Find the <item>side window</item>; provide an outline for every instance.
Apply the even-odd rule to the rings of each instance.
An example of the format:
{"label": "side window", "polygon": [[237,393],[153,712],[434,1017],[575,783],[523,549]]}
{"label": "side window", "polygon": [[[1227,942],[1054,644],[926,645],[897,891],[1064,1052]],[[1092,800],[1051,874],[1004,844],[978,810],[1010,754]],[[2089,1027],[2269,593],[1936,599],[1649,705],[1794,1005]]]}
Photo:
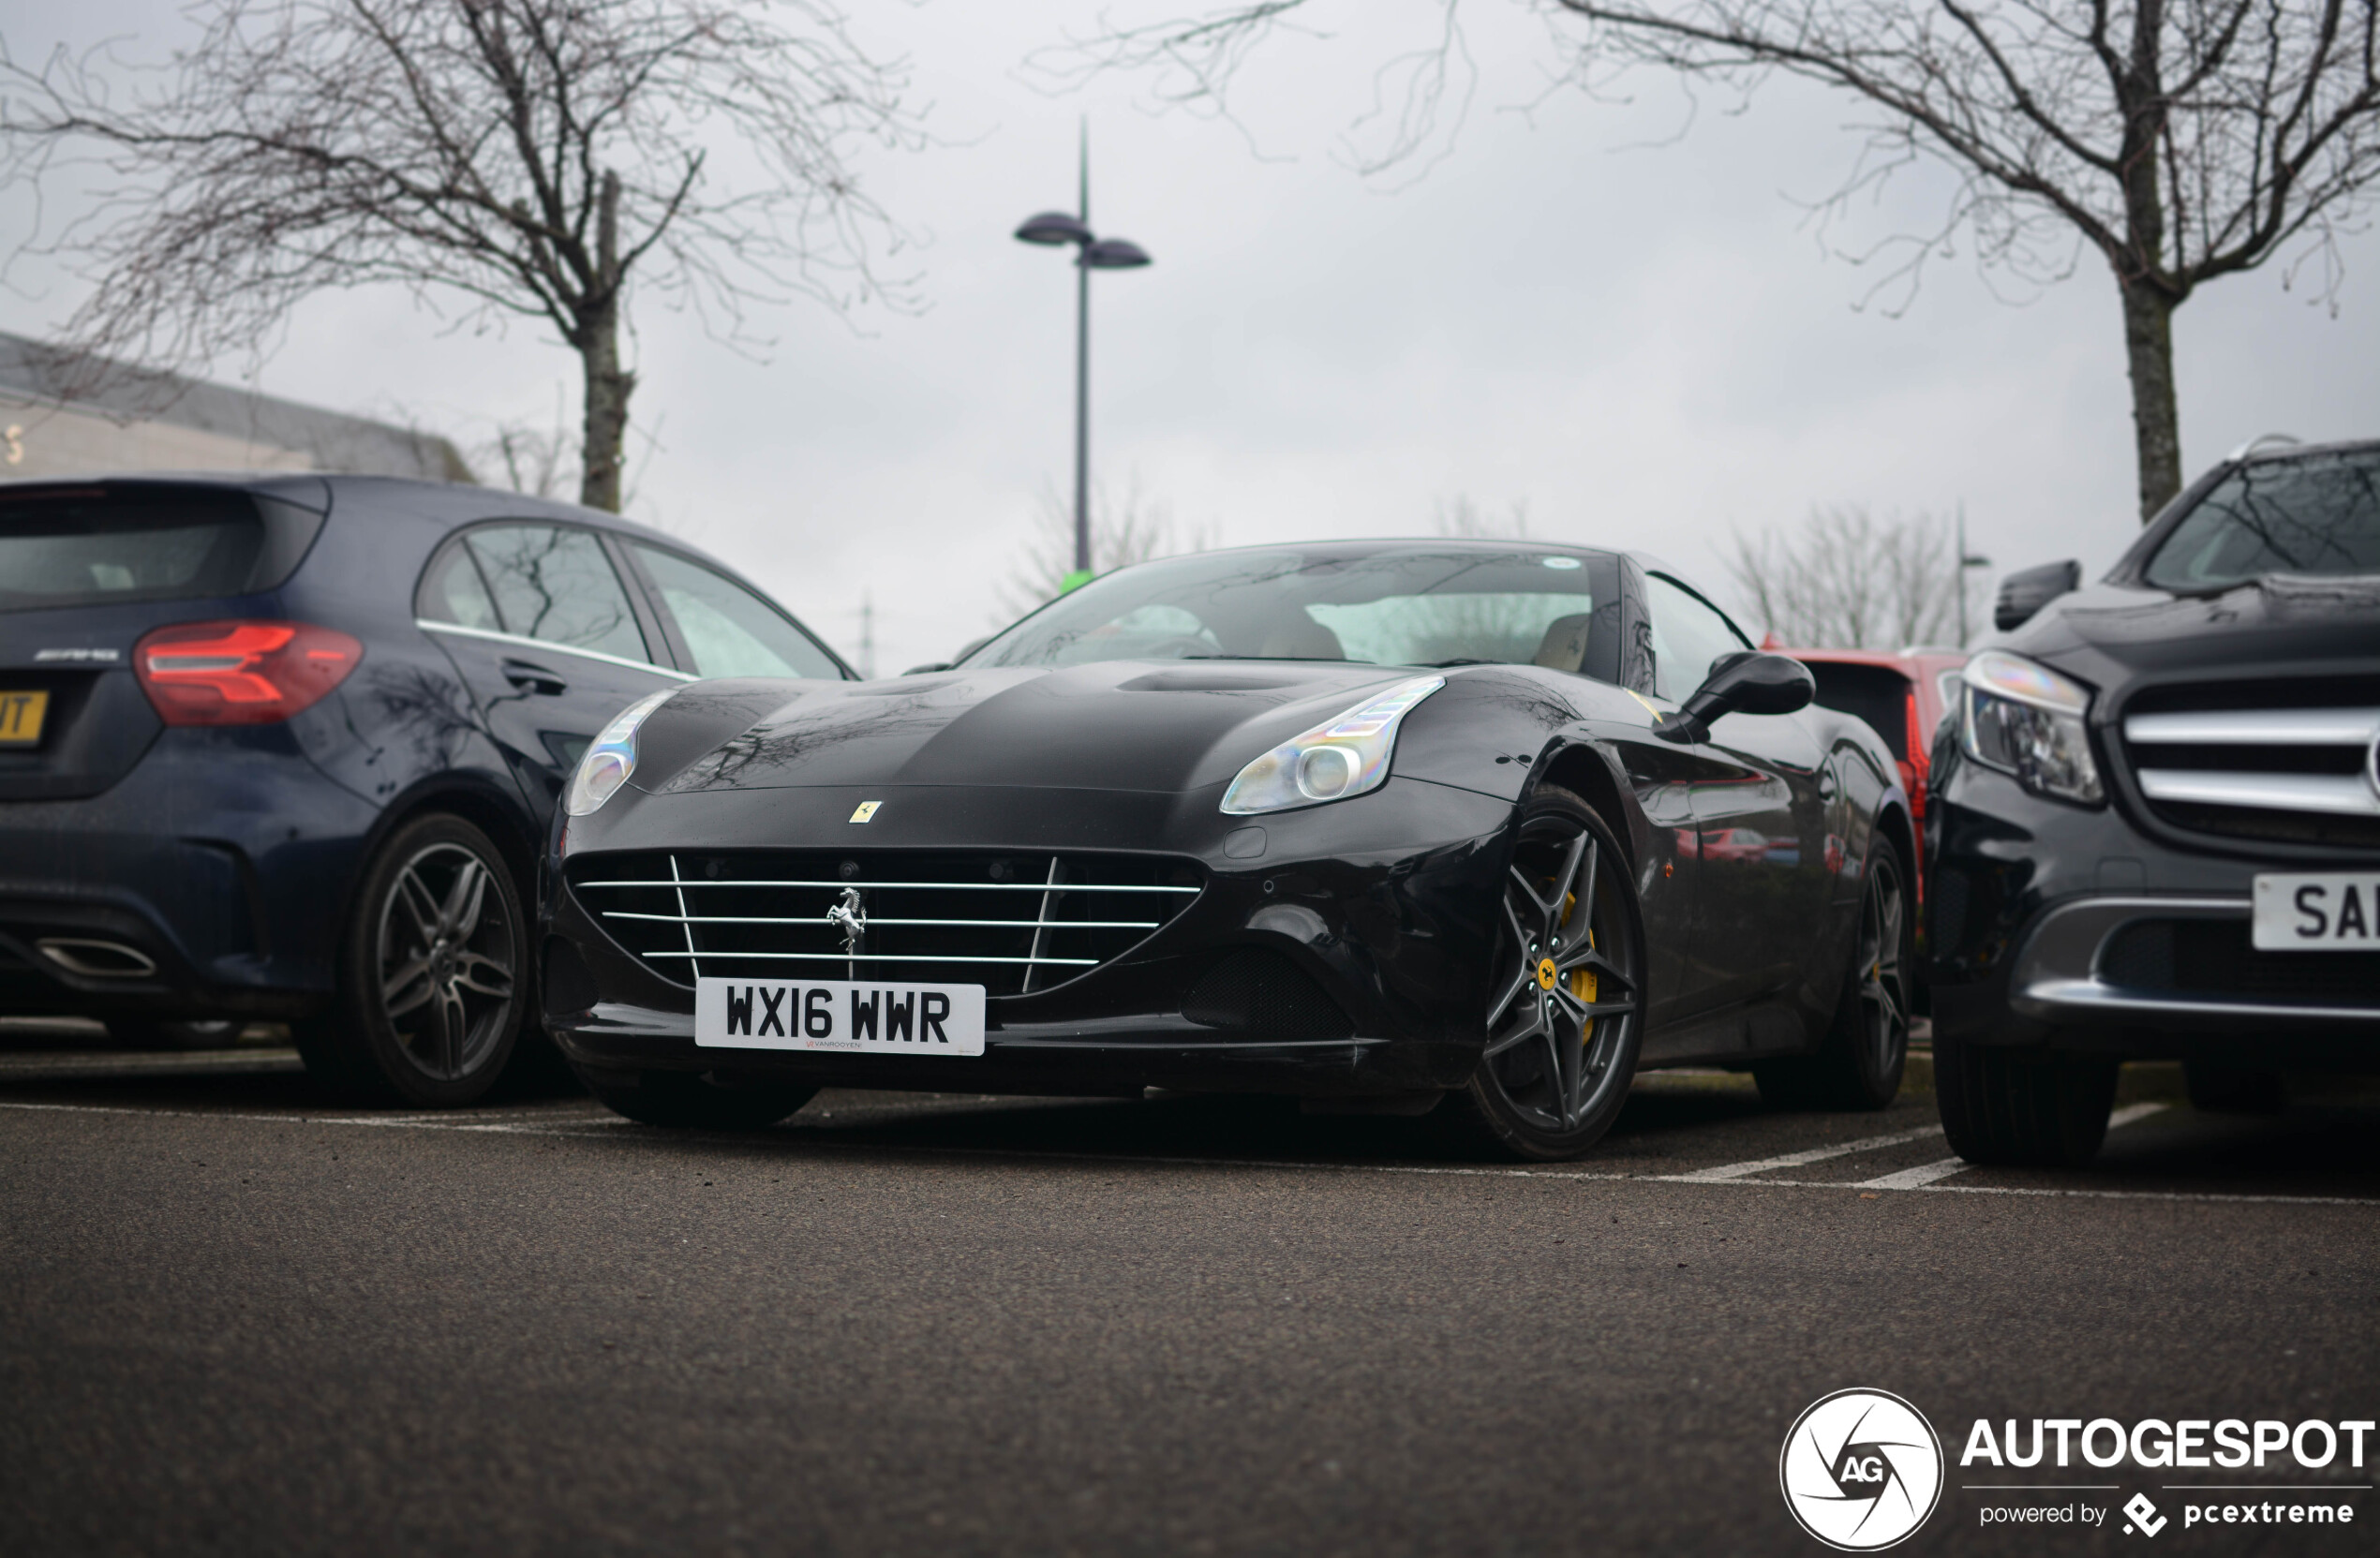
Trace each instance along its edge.
{"label": "side window", "polygon": [[677,555],[633,542],[639,559],[651,575],[702,677],[774,676],[840,679],[843,674],[832,659],[786,616],[766,601],[709,569]]}
{"label": "side window", "polygon": [[[641,661],[651,660],[624,587],[594,534],[566,527],[523,525],[489,527],[468,533],[465,541],[505,632]],[[469,609],[449,594],[457,611]],[[468,616],[454,619],[472,626]]]}
{"label": "side window", "polygon": [[467,545],[459,542],[446,548],[434,561],[417,598],[417,614],[426,619],[490,631],[502,631],[501,623],[483,581]]}
{"label": "side window", "polygon": [[1660,575],[1647,575],[1648,601],[1655,662],[1655,695],[1681,704],[1705,681],[1712,661],[1723,654],[1754,647],[1722,614],[1685,588]]}

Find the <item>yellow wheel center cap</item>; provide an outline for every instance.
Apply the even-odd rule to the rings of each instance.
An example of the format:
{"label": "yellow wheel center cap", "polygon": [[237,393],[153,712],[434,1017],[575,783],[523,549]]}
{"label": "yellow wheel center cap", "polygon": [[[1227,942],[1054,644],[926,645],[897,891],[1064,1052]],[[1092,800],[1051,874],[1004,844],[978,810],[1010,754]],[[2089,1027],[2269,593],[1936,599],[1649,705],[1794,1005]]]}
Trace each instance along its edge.
{"label": "yellow wheel center cap", "polygon": [[1537,981],[1542,989],[1550,991],[1555,987],[1558,977],[1558,971],[1554,960],[1548,957],[1540,960],[1536,971]]}

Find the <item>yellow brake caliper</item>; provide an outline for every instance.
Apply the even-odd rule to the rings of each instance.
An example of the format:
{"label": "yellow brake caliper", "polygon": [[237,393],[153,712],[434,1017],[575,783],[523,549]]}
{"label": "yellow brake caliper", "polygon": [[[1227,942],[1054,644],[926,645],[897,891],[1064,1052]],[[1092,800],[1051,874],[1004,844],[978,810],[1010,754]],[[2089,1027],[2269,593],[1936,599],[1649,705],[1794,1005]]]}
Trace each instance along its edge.
{"label": "yellow brake caliper", "polygon": [[[1591,1005],[1597,1000],[1598,977],[1591,969],[1582,967],[1572,971],[1569,976],[1569,987],[1574,996]],[[1567,927],[1577,902],[1576,894],[1566,895],[1561,925]],[[1582,1044],[1590,1042],[1595,1020],[1590,1017],[1583,1026]],[[1591,927],[1588,931],[1588,943],[1591,949],[1595,944]]]}

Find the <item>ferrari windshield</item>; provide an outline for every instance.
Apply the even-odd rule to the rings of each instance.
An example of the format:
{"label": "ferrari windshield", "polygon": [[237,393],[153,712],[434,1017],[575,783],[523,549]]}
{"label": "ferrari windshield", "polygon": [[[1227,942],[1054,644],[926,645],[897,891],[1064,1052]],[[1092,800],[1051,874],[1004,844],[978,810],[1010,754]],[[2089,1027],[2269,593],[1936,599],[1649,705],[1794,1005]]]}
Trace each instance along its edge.
{"label": "ferrari windshield", "polygon": [[996,666],[1064,665],[1127,659],[1340,660],[1388,665],[1535,662],[1568,670],[1595,670],[1589,641],[1597,600],[1611,595],[1617,566],[1609,555],[1542,546],[1413,542],[1267,548],[1182,556],[1120,570],[1049,604],[977,649],[967,663]]}
{"label": "ferrari windshield", "polygon": [[2251,462],[2224,478],[2178,525],[2149,561],[2145,576],[2151,585],[2179,591],[2223,589],[2268,573],[2334,575],[2380,573],[2380,450],[2365,449],[2336,453]]}

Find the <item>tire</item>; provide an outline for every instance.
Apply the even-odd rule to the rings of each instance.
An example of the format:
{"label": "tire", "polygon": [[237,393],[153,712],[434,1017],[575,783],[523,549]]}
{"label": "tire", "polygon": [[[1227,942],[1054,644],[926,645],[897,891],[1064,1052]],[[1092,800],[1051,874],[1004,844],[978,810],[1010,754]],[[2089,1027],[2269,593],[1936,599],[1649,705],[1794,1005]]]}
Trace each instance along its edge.
{"label": "tire", "polygon": [[1980,1046],[1937,1034],[1934,1050],[1937,1097],[1949,1145],[1958,1155],[1977,1164],[2078,1167],[2094,1158],[2104,1139],[2117,1083],[2118,1065],[2115,1060]]}
{"label": "tire", "polygon": [[1758,1062],[1753,1071],[1763,1102],[1778,1108],[1870,1111],[1887,1108],[1898,1092],[1906,1063],[1911,1002],[1910,973],[1915,963],[1912,917],[1909,913],[1908,876],[1897,846],[1889,843],[1873,857],[1867,873],[1851,959],[1832,1023],[1815,1054]]}
{"label": "tire", "polygon": [[1626,858],[1611,830],[1585,802],[1566,789],[1540,787],[1523,807],[1497,913],[1501,922],[1481,1060],[1465,1087],[1450,1095],[1447,1105],[1460,1131],[1503,1153],[1529,1161],[1558,1161],[1584,1154],[1605,1134],[1625,1104],[1642,1044],[1645,952],[1641,913]]}
{"label": "tire", "polygon": [[2285,1109],[2286,1100],[2283,1076],[2278,1070],[2233,1067],[2193,1061],[2185,1063],[2185,1081],[2192,1106],[2203,1112],[2276,1114]]}
{"label": "tire", "polygon": [[505,858],[484,833],[459,816],[431,812],[404,824],[381,845],[364,872],[337,954],[337,993],[330,1012],[294,1026],[294,1036],[309,1073],[339,1091],[425,1107],[459,1106],[479,1099],[499,1077],[513,1051],[529,1002],[529,943],[518,888]]}
{"label": "tire", "polygon": [[113,1043],[126,1049],[194,1051],[224,1048],[235,1045],[245,1024],[236,1019],[174,1020],[112,1017],[106,1019],[107,1030]]}
{"label": "tire", "polygon": [[581,1079],[599,1101],[621,1116],[641,1123],[666,1128],[728,1131],[757,1130],[774,1124],[800,1109],[819,1090],[813,1087],[790,1084],[738,1081],[717,1075],[647,1070],[635,1087],[598,1082],[581,1073]]}

